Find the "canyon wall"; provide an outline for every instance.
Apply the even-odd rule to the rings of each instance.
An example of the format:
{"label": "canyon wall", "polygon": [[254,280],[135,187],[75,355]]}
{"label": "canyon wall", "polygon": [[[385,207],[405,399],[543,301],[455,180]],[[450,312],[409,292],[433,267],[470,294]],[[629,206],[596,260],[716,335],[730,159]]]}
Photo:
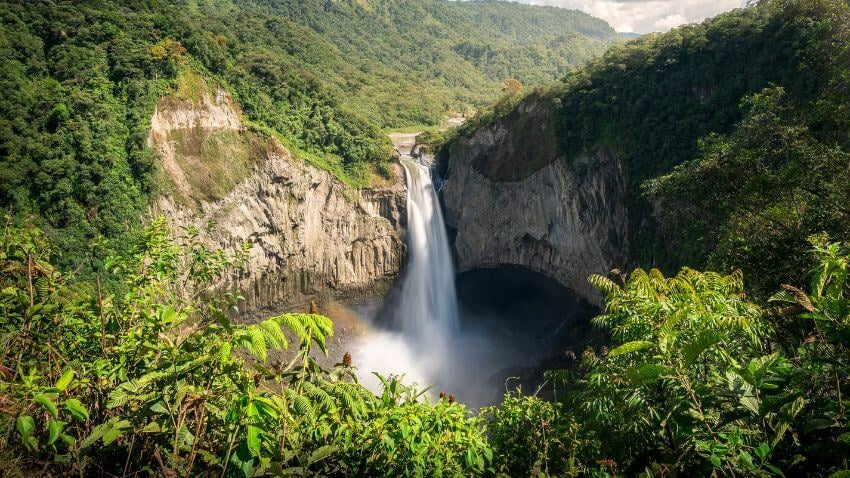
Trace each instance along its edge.
{"label": "canyon wall", "polygon": [[244,309],[302,307],[310,298],[379,292],[387,288],[402,266],[405,252],[402,230],[404,218],[405,195],[400,165],[393,165],[393,179],[387,187],[356,189],[348,186],[329,173],[295,158],[291,152],[275,140],[250,131],[243,126],[237,107],[225,91],[211,87],[194,99],[162,98],[152,119],[149,143],[160,157],[160,180],[165,190],[154,202],[151,213],[165,216],[176,232],[182,226],[197,226],[204,242],[212,246],[234,250],[246,241],[253,245],[248,263],[243,271],[234,271],[227,287],[239,288],[245,296]]}
{"label": "canyon wall", "polygon": [[502,266],[526,267],[552,278],[594,304],[601,304],[601,296],[587,283],[587,275],[594,273],[605,275],[614,268],[624,266],[628,256],[626,185],[621,164],[615,151],[600,147],[593,153],[568,161],[559,154],[552,115],[552,104],[546,99],[531,95],[514,112],[490,126],[481,128],[469,137],[457,140],[450,149],[448,176],[442,193],[448,225],[456,230],[454,245],[459,271]]}

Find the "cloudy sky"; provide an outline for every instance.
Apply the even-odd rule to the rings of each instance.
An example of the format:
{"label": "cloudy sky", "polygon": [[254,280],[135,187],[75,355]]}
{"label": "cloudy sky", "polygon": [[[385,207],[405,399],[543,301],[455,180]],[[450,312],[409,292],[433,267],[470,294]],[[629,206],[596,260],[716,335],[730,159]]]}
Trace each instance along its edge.
{"label": "cloudy sky", "polygon": [[523,3],[550,5],[580,10],[605,20],[618,31],[644,33],[659,31],[666,31],[681,24],[698,22],[718,14],[741,6],[745,0],[519,0]]}

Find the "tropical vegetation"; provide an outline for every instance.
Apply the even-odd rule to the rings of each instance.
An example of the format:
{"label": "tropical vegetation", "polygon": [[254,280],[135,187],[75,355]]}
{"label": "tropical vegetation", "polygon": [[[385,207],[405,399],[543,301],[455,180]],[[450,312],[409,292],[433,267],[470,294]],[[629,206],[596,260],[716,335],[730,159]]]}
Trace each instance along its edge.
{"label": "tropical vegetation", "polygon": [[384,391],[377,397],[357,383],[350,354],[329,370],[320,366],[312,352],[325,353],[333,322],[317,314],[285,314],[248,325],[231,322],[226,311],[240,299],[238,293],[217,294],[227,271],[242,260],[246,249],[230,254],[202,246],[191,228],[175,239],[161,219],[146,227],[127,258],[109,258],[107,269],[122,285],[118,294],[60,272],[49,262],[55,251],[39,230],[7,219],[2,236],[0,297],[2,354],[0,361],[0,468],[5,476],[111,474],[254,476],[260,475],[395,476],[694,476],[844,475],[850,435],[847,412],[850,369],[850,243],[829,242],[824,235],[810,237],[813,268],[806,288],[786,284],[765,303],[748,301],[741,271],[727,275],[684,268],[671,278],[656,269],[589,279],[606,297],[606,313],[593,321],[610,335],[610,345],[585,350],[573,368],[547,372],[559,393],[552,401],[518,392],[507,395],[503,403],[475,414],[448,396],[433,403],[395,377],[382,377]]}
{"label": "tropical vegetation", "polygon": [[57,258],[61,268],[76,267],[89,255],[89,241],[100,235],[117,241],[127,236],[152,198],[168,187],[157,177],[155,156],[147,141],[151,119],[160,97],[197,93],[186,79],[200,77],[228,92],[238,104],[247,126],[257,134],[277,138],[299,157],[327,169],[352,186],[365,186],[374,173],[386,176],[392,147],[381,128],[442,123],[445,115],[463,111],[496,97],[505,78],[516,77],[523,81],[551,81],[595,55],[619,37],[605,22],[578,12],[494,2],[448,2],[433,0],[341,2],[194,1],[155,1],[145,2],[40,0],[35,2],[12,1],[0,3],[0,143],[2,147],[0,206],[18,216],[36,216],[53,243],[67,253]]}
{"label": "tropical vegetation", "polygon": [[[683,265],[726,271],[740,269],[749,272],[746,280],[753,292],[766,299],[782,282],[801,277],[809,265],[798,252],[806,247],[806,237],[826,230],[834,237],[850,236],[850,177],[847,173],[850,160],[850,73],[850,8],[845,0],[762,0],[754,6],[719,15],[701,24],[683,26],[663,34],[652,34],[615,46],[589,64],[566,75],[559,87],[531,89],[535,101],[548,101],[555,117],[559,156],[568,163],[604,148],[616,156],[623,165],[629,214],[628,235],[634,264],[649,264],[670,272]],[[447,159],[452,142],[515,112],[519,100],[506,96],[456,130],[435,136],[435,148]]]}
{"label": "tropical vegetation", "polygon": [[[160,217],[138,228],[140,214],[156,191],[153,153],[145,143],[156,99],[174,92],[192,96],[192,78],[204,77],[232,94],[254,134],[278,135],[294,149],[329,161],[350,179],[385,164],[388,145],[378,126],[409,122],[432,122],[433,115],[505,87],[508,95],[441,141],[449,141],[511,113],[522,99],[517,84],[541,81],[530,58],[533,38],[570,42],[546,36],[569,18],[574,30],[605,44],[612,34],[587,16],[524,7],[508,19],[512,6],[494,2],[348,2],[7,2],[2,5],[0,116],[0,204],[9,209],[0,232],[0,475],[5,476],[599,476],[850,476],[850,234],[850,94],[850,6],[842,0],[768,0],[706,22],[616,46],[597,61],[566,75],[562,85],[533,93],[551,100],[565,162],[604,146],[618,151],[629,187],[635,264],[658,265],[588,278],[604,297],[604,311],[592,321],[608,341],[565,354],[564,367],[548,370],[546,395],[516,389],[498,405],[474,412],[450,396],[434,400],[396,377],[381,377],[382,391],[374,395],[356,380],[357,357],[345,354],[330,368],[319,363],[335,328],[329,318],[314,313],[287,313],[246,324],[232,319],[241,294],[229,286],[251,250],[248,244],[228,251],[206,247],[193,227],[173,232]],[[370,105],[377,85],[390,85],[387,58],[370,65],[365,59],[385,51],[393,62],[416,51],[439,55],[410,66],[415,78],[437,78],[433,92],[463,91],[431,112],[381,117]],[[477,32],[464,44],[429,51],[426,25],[463,33],[475,22],[498,27],[499,40]],[[471,83],[460,86],[429,68],[469,67]],[[364,79],[373,71],[380,80],[358,89],[341,81]],[[523,14],[539,19],[539,33],[523,29]],[[412,82],[399,81],[400,91],[417,91]],[[566,72],[569,61],[548,71]],[[352,58],[346,67],[332,59]]]}

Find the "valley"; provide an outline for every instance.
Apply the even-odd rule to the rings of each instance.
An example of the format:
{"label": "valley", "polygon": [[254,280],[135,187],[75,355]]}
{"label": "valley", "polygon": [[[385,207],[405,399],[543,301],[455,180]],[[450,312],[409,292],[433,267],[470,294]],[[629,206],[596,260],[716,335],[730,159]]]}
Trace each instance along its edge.
{"label": "valley", "polygon": [[387,0],[167,0],[148,2],[43,0],[0,2],[0,215],[0,477],[484,476],[489,477],[848,476],[850,449],[850,104],[850,7],[846,0],[760,0],[694,24],[641,36],[619,33],[604,21],[577,10],[503,1]]}

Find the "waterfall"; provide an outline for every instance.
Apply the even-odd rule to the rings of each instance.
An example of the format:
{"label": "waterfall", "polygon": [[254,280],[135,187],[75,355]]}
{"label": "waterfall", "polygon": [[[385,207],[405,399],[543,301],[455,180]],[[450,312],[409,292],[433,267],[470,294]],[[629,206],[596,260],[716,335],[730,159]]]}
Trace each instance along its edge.
{"label": "waterfall", "polygon": [[454,271],[447,234],[436,192],[432,181],[429,167],[413,159],[403,158],[402,163],[406,175],[408,191],[407,199],[409,260],[401,290],[401,300],[395,316],[395,324],[411,342],[420,346],[435,347],[445,347],[458,328],[458,307],[455,286]]}
{"label": "waterfall", "polygon": [[403,155],[401,159],[407,181],[407,226],[408,260],[394,305],[386,318],[394,324],[393,330],[375,330],[360,340],[354,351],[358,366],[358,379],[370,390],[380,394],[382,384],[371,372],[376,372],[384,376],[392,375],[403,376],[406,383],[416,383],[422,387],[433,386],[458,390],[459,386],[454,382],[457,359],[459,330],[459,315],[453,263],[442,213],[425,156]]}

